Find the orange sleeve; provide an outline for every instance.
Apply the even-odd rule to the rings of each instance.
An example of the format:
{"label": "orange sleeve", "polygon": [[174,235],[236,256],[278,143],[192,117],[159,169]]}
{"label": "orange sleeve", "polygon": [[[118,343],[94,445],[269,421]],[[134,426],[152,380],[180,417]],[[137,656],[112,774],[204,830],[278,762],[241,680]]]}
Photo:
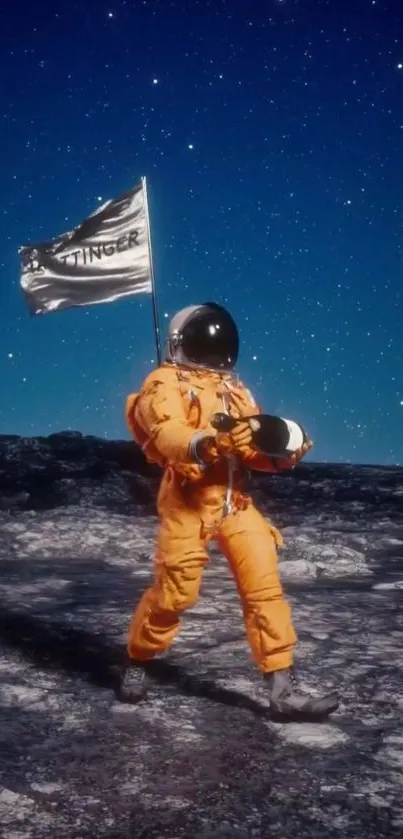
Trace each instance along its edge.
{"label": "orange sleeve", "polygon": [[249,453],[248,451],[242,458],[242,462],[252,470],[257,471],[261,471],[271,473],[276,473],[287,469],[290,470],[294,468],[293,464],[286,459],[276,457],[272,457],[256,450],[251,449]]}
{"label": "orange sleeve", "polygon": [[190,450],[190,444],[197,433],[196,429],[188,424],[175,370],[162,367],[148,376],[142,387],[138,398],[135,412],[137,421],[151,443],[167,463],[191,463],[195,462]]}
{"label": "orange sleeve", "polygon": [[251,450],[251,455],[247,454],[243,459],[243,461],[251,470],[275,473],[286,470],[292,470],[295,466],[285,458],[271,457],[258,451]]}

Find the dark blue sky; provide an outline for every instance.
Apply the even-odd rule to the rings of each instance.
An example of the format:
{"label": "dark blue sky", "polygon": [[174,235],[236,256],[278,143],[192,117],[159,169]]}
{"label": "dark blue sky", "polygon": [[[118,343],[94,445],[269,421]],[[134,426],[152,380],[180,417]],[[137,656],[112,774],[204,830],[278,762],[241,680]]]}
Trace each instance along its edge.
{"label": "dark blue sky", "polygon": [[396,0],[248,0],[151,0],[103,3],[92,0],[34,4],[16,0],[0,13],[1,122],[0,151],[1,182],[0,433],[45,434],[70,428],[111,438],[128,437],[123,418],[125,394],[137,388],[155,360],[150,297],[136,297],[129,301],[31,318],[19,288],[18,246],[51,238],[75,226],[102,201],[129,189],[143,174],[148,177],[155,264],[161,320],[186,304],[214,299],[228,306],[238,322],[243,342],[239,370],[265,410],[301,420],[316,442],[310,459],[403,464],[403,310],[402,291],[403,217],[403,6]]}

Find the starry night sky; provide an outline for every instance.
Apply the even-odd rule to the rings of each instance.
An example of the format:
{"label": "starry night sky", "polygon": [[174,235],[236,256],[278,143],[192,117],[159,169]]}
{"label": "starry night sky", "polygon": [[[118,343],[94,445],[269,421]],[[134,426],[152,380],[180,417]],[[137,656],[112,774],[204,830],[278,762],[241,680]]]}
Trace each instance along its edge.
{"label": "starry night sky", "polygon": [[310,460],[403,464],[403,5],[396,0],[167,0],[64,0],[35,4],[16,0],[0,13],[1,121],[0,151],[1,183],[0,432],[31,436],[69,429],[111,438],[128,438],[123,416],[126,393],[136,390],[156,361],[150,296],[31,318],[19,287],[18,246],[51,238],[79,224],[100,202],[115,197],[147,175],[161,324],[180,307],[212,299],[227,306],[238,321],[242,343],[239,372],[266,411],[301,420],[316,442]]}

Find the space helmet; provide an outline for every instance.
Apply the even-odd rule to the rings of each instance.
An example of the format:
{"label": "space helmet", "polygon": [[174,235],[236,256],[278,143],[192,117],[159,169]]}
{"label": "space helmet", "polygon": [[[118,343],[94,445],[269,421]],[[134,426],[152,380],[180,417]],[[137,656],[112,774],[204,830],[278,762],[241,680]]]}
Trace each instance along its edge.
{"label": "space helmet", "polygon": [[167,342],[167,361],[176,364],[194,368],[204,368],[216,371],[229,372],[234,370],[238,358],[239,348],[239,336],[235,322],[225,308],[215,303],[209,302],[197,305],[191,305],[177,312],[170,322],[168,329]]}

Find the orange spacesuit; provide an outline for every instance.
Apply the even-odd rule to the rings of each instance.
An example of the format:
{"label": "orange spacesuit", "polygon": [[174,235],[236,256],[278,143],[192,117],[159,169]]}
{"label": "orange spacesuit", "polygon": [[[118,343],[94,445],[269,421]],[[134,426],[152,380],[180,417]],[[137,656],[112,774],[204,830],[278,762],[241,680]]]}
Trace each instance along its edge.
{"label": "orange spacesuit", "polygon": [[[209,541],[215,540],[228,560],[240,595],[247,635],[254,660],[263,674],[290,672],[296,638],[290,607],[283,594],[277,567],[277,547],[282,545],[282,538],[276,527],[264,518],[243,490],[243,479],[249,470],[275,472],[291,466],[310,449],[310,443],[290,461],[271,458],[253,448],[251,431],[247,422],[238,424],[232,433],[218,433],[209,422],[215,412],[225,412],[237,418],[247,418],[259,412],[253,398],[232,369],[238,355],[237,330],[228,312],[213,304],[183,309],[170,324],[167,361],[147,377],[139,392],[128,397],[126,407],[127,424],[149,461],[157,463],[165,469],[156,502],[160,521],[156,553],[153,584],[144,594],[132,617],[127,647],[129,662],[141,665],[170,646],[178,630],[182,613],[194,605],[198,597]],[[213,348],[204,346],[215,339],[209,335],[212,328],[220,333]]]}
{"label": "orange spacesuit", "polygon": [[234,417],[246,417],[257,413],[256,405],[242,384],[233,381],[230,376],[210,371],[190,370],[165,364],[147,378],[138,397],[129,397],[127,404],[127,420],[134,437],[141,442],[148,457],[165,467],[157,502],[160,519],[154,584],[144,595],[131,623],[128,648],[131,657],[144,660],[168,648],[178,629],[182,612],[196,603],[204,566],[208,558],[206,546],[210,539],[215,539],[230,563],[242,601],[247,633],[255,660],[263,671],[290,667],[295,637],[289,606],[283,597],[277,570],[276,545],[283,544],[279,532],[265,520],[242,490],[242,479],[248,467],[274,471],[276,467],[270,459],[246,447],[233,463],[225,457],[217,458],[207,470],[191,461],[190,444],[197,428],[207,436],[217,434],[209,424],[209,417],[226,407]]}

